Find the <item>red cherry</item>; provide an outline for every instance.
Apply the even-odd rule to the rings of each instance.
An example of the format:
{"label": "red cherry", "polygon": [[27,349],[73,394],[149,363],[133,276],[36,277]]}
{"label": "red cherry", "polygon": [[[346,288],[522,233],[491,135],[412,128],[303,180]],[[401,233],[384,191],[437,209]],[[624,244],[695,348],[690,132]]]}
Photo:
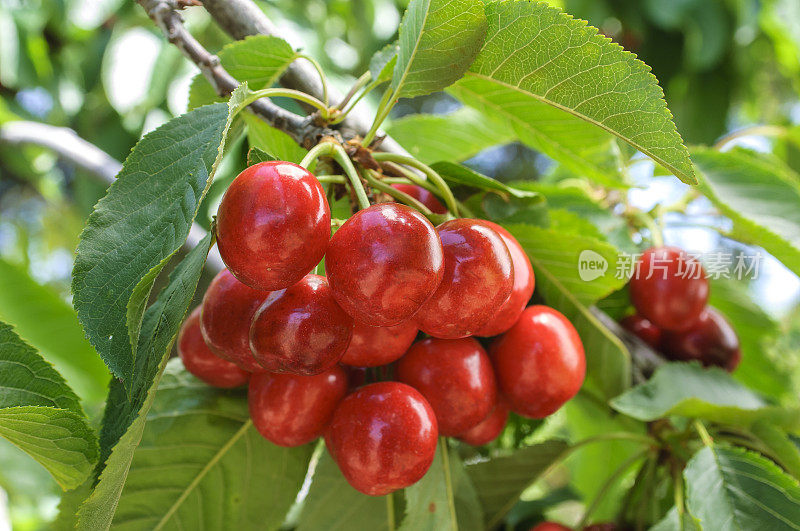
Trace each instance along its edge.
{"label": "red cherry", "polygon": [[432,297],[423,305],[416,318],[420,328],[429,335],[440,338],[453,339],[468,336],[478,331],[503,305],[511,293],[514,281],[511,257],[507,247],[498,233],[482,220],[461,218],[445,222],[437,228],[443,246],[445,258],[445,271],[441,284]]}
{"label": "red cherry", "polygon": [[496,383],[490,360],[482,346],[473,338],[466,338],[450,340],[430,338],[415,343],[397,363],[396,374],[398,380],[415,388],[424,396],[435,412],[440,434],[446,436],[457,436],[476,426],[489,414],[496,404]]}
{"label": "red cherry", "polygon": [[250,331],[250,346],[257,361],[269,371],[309,375],[318,374],[335,365],[342,357],[350,341],[353,328],[353,319],[343,311],[335,301],[325,278],[317,275],[310,274],[289,288],[271,293],[259,308],[252,320]]}
{"label": "red cherry", "polygon": [[481,446],[489,443],[493,441],[499,436],[506,424],[508,418],[509,412],[508,406],[504,398],[500,394],[495,406],[488,416],[482,421],[472,428],[457,437],[462,441],[473,446]]}
{"label": "red cherry", "polygon": [[445,207],[434,194],[422,187],[410,184],[393,184],[392,187],[400,191],[405,193],[418,200],[435,214],[444,214],[448,211]]}
{"label": "red cherry", "polygon": [[661,329],[654,325],[649,320],[638,314],[634,314],[625,317],[620,322],[621,326],[638,337],[644,342],[654,349],[658,349],[661,342],[662,334]]}
{"label": "red cherry", "polygon": [[637,264],[630,282],[630,295],[637,312],[662,329],[679,331],[689,328],[699,317],[706,305],[709,293],[709,285],[702,267],[700,263],[683,250],[675,247],[660,247],[646,250]]}
{"label": "red cherry", "polygon": [[216,231],[218,247],[224,262],[239,280],[254,288],[271,291],[286,288],[298,281],[316,266],[324,255],[330,236],[330,211],[323,188],[317,179],[304,168],[290,162],[270,161],[247,167],[229,186],[218,209]]}
{"label": "red cherry", "polygon": [[511,410],[521,415],[532,418],[544,418],[557,410],[577,393],[584,381],[586,365],[583,345],[575,328],[564,315],[549,307],[539,305],[526,308],[515,325],[491,344],[490,351],[500,389],[509,401]]}
{"label": "red cherry", "polygon": [[303,445],[321,436],[332,417],[335,409],[347,392],[347,375],[341,367],[335,366],[314,376],[266,373],[254,375],[249,385],[248,400],[250,415],[256,428],[269,441],[280,446],[290,447]]}
{"label": "red cherry", "polygon": [[543,522],[529,529],[529,531],[572,531],[571,528],[558,523],[552,522]]}
{"label": "red cherry", "polygon": [[392,326],[408,320],[433,293],[441,281],[444,268],[442,246],[434,227],[422,214],[404,205],[393,203],[381,203],[360,211],[345,222],[332,238],[326,256],[326,273],[335,298],[345,311],[358,320],[374,326]]}
{"label": "red cherry", "polygon": [[414,321],[410,320],[391,327],[374,327],[358,321],[355,322],[352,338],[348,347],[340,361],[341,363],[358,367],[373,367],[386,365],[400,358],[412,344],[418,333],[418,330]]}
{"label": "red cherry", "polygon": [[527,305],[534,291],[535,281],[534,272],[529,258],[517,240],[504,228],[490,221],[484,221],[499,234],[508,248],[511,256],[514,273],[514,281],[511,294],[503,305],[475,335],[486,337],[498,335],[511,328]]}
{"label": "red cherry", "polygon": [[431,407],[422,395],[410,386],[396,382],[380,382],[364,386],[345,398],[338,406],[325,435],[326,446],[350,485],[362,493],[373,496],[384,495],[413,484],[423,477],[429,468],[435,455],[438,433],[436,419]]}
{"label": "red cherry", "polygon": [[341,365],[342,369],[346,372],[348,380],[348,391],[352,391],[364,385],[367,381],[367,368],[361,367],[356,367],[348,365]]}
{"label": "red cherry", "polygon": [[680,332],[665,332],[662,344],[663,351],[667,357],[674,360],[687,361],[695,360],[699,361],[705,366],[719,366],[733,373],[741,360],[740,342],[734,329],[721,313],[712,307],[707,307],[696,322],[690,329]]}
{"label": "red cherry", "polygon": [[187,371],[211,386],[222,388],[233,388],[246,384],[250,377],[250,374],[234,364],[215,355],[206,344],[200,329],[200,316],[201,308],[197,307],[183,323],[178,338],[178,353]]}
{"label": "red cherry", "polygon": [[227,270],[223,270],[213,279],[204,296],[201,317],[201,328],[204,339],[213,352],[223,358],[233,362],[249,372],[260,372],[264,370],[257,362],[251,352],[249,344],[249,329],[252,318],[258,308],[270,293],[254,289],[240,282]]}

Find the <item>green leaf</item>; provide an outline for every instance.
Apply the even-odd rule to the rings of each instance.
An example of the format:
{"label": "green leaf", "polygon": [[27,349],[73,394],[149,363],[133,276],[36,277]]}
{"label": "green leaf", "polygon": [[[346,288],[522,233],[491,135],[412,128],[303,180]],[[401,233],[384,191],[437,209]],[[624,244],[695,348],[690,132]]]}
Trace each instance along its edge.
{"label": "green leaf", "polygon": [[109,391],[100,440],[102,469],[97,483],[92,493],[79,510],[79,529],[106,530],[111,524],[113,513],[109,508],[115,507],[122,491],[135,450],[142,437],[146,416],[153,403],[157,386],[169,355],[169,351],[190,304],[205,263],[206,257],[212,241],[210,233],[182,260],[169,276],[169,283],[159,295],[155,303],[147,309],[143,321],[139,347],[141,355],[137,357],[133,380],[134,386],[130,395],[119,380],[113,379]]}
{"label": "green leaf", "polygon": [[564,441],[552,440],[532,446],[517,450],[510,454],[494,456],[490,459],[466,466],[466,470],[476,490],[485,514],[487,529],[494,528],[517,501],[524,490],[538,479],[550,466],[553,462],[562,457],[568,446]]}
{"label": "green leaf", "polygon": [[270,126],[265,122],[251,113],[247,112],[242,114],[244,121],[247,125],[247,132],[250,145],[259,149],[268,154],[272,155],[274,159],[288,161],[298,163],[303,159],[307,151],[296,143],[289,135],[277,129]]}
{"label": "green leaf", "polygon": [[542,200],[541,196],[536,192],[519,189],[505,184],[460,164],[444,161],[436,163],[430,166],[446,180],[452,183],[469,186],[484,190],[498,191],[519,199],[524,199],[526,204],[536,203]]}
{"label": "green leaf", "polygon": [[100,404],[104,400],[109,374],[107,369],[85,336],[73,308],[52,289],[38,283],[25,271],[5,261],[0,258],[0,319],[14,326],[18,334],[40,352],[72,386],[79,397],[91,404]]}
{"label": "green leaf", "polygon": [[257,164],[261,162],[265,162],[277,160],[276,158],[256,147],[253,147],[248,150],[247,157],[247,162],[248,166]]}
{"label": "green leaf", "polygon": [[371,59],[369,65],[369,69],[373,83],[379,83],[387,81],[392,78],[392,73],[395,67],[397,60],[397,56],[399,48],[397,42],[388,44],[374,54]]}
{"label": "green leaf", "polygon": [[114,375],[121,378],[129,392],[136,384],[133,374],[142,316],[155,278],[174,254],[183,244],[221,158],[228,127],[248,89],[244,86],[236,90],[228,104],[215,104],[194,110],[167,123],[144,137],[132,150],[116,180],[95,207],[81,236],[73,269],[73,303],[88,338]]}
{"label": "green leaf", "polygon": [[399,48],[391,85],[394,92],[394,98],[419,96],[441,90],[459,79],[469,67],[479,52],[485,36],[487,24],[482,2],[470,0],[411,0],[403,17],[399,33]]}
{"label": "green leaf", "polygon": [[[243,40],[237,40],[224,46],[218,54],[222,66],[240,83],[247,82],[249,87],[253,90],[268,88],[277,82],[279,78],[292,62],[296,60],[299,56],[285,40],[273,36],[258,35],[247,37]],[[223,100],[219,97],[203,75],[199,73],[192,82],[189,94],[189,109],[194,109],[207,104]]]}
{"label": "green leaf", "polygon": [[420,161],[430,164],[440,161],[459,162],[469,159],[485,149],[496,145],[505,144],[515,139],[514,132],[504,123],[490,120],[470,107],[464,107],[456,111],[445,115],[412,114],[391,122],[386,129],[387,133],[400,143],[412,155]]}
{"label": "green leaf", "polygon": [[758,420],[766,420],[790,430],[800,430],[800,409],[786,409],[768,405],[763,399],[736,381],[724,370],[717,368],[704,369],[695,363],[668,363],[659,367],[649,381],[631,389],[611,401],[611,406],[624,414],[643,421],[652,421],[667,416],[685,416],[740,426],[747,426]]}
{"label": "green leaf", "polygon": [[111,528],[138,529],[278,529],[294,501],[306,474],[313,446],[309,445],[293,448],[283,448],[267,442],[254,427],[248,413],[246,394],[240,391],[222,392],[208,386],[187,373],[178,359],[168,364],[158,388],[158,394],[148,415],[142,440],[135,453]]}
{"label": "green leaf", "polygon": [[298,522],[298,531],[317,531],[321,529],[328,531],[383,531],[389,529],[386,497],[375,497],[362,494],[351,487],[346,481],[328,452],[323,451],[315,470],[312,483]]}
{"label": "green leaf", "polygon": [[684,511],[682,521],[680,516],[676,507],[672,507],[664,518],[651,527],[649,531],[703,531],[688,512]]}
{"label": "green leaf", "polygon": [[87,477],[96,463],[98,455],[97,436],[90,427],[77,397],[58,372],[40,356],[38,352],[19,337],[10,325],[0,322],[0,435],[27,453],[49,471],[62,488],[66,490],[80,485]]}
{"label": "green leaf", "polygon": [[[442,444],[441,440],[432,464],[425,476],[415,484],[405,489],[406,503],[406,513],[400,527],[400,531],[417,531],[426,530],[435,531],[443,529],[458,529],[463,531],[484,529],[483,524],[484,518],[476,492],[472,484],[455,452],[450,451],[448,457],[449,471],[446,471],[443,452],[448,451]],[[448,492],[448,481],[452,489]]]}
{"label": "green leaf", "polygon": [[703,529],[710,531],[736,529],[800,530],[800,487],[795,480],[783,472],[773,463],[760,455],[738,448],[731,448],[715,445],[701,449],[689,462],[684,470],[687,506],[694,517],[698,519]]}
{"label": "green leaf", "polygon": [[762,246],[796,274],[800,275],[800,192],[799,177],[785,166],[765,155],[740,148],[721,153],[707,148],[693,149],[692,157],[698,170],[700,189],[734,224],[734,231],[740,240]]}
{"label": "green leaf", "polygon": [[[602,142],[602,136],[590,133],[588,129],[572,127],[573,122],[563,115],[568,114],[594,125],[599,129],[617,136],[667,168],[683,181],[691,184],[695,182],[689,157],[663,98],[663,92],[647,66],[621,47],[598,33],[596,29],[542,2],[513,0],[487,3],[486,11],[489,27],[483,48],[456,91],[463,89],[510,115],[520,116],[523,122],[537,114],[544,116],[541,103],[562,112],[547,114],[553,120],[542,134],[541,143],[547,145],[549,136],[557,137],[557,142],[550,141],[550,151],[564,151],[556,160],[570,160],[578,166],[582,144],[595,146]],[[530,136],[537,137],[536,132],[522,126]],[[542,125],[538,120],[533,127]]]}
{"label": "green leaf", "polygon": [[[585,347],[587,367],[587,376],[584,388],[605,399],[610,399],[629,387],[631,378],[630,353],[623,343],[602,324],[591,312],[587,306],[622,287],[626,280],[612,273],[619,253],[612,245],[594,239],[529,225],[510,224],[505,226],[518,240],[528,255],[534,268],[537,290],[542,293],[547,303],[562,313],[573,323]],[[603,274],[589,281],[582,280],[579,271],[579,263],[584,252],[590,253],[589,258],[595,261],[605,261],[607,268]]]}

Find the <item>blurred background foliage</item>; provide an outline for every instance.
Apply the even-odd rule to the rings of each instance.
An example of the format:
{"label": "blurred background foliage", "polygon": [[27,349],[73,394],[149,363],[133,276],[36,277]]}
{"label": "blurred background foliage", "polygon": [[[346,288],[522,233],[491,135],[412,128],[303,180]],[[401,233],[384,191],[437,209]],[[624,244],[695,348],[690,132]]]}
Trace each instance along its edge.
{"label": "blurred background foliage", "polygon": [[[681,134],[688,144],[711,144],[738,129],[765,124],[789,128],[780,139],[754,136],[743,139],[749,147],[772,152],[800,172],[800,2],[794,0],[555,0],[550,2],[587,21],[648,63],[661,83]],[[136,3],[122,0],[0,0],[0,123],[21,118],[68,127],[121,161],[142,135],[187,109],[188,87],[197,70],[169,45]],[[83,222],[107,186],[42,148],[0,146],[0,319],[9,321],[68,378],[92,414],[101,410],[108,373],[80,332],[70,305],[69,281],[73,254]],[[293,44],[318,59],[337,87],[344,90],[365,70],[373,53],[395,38],[404,0],[271,0],[257,2]],[[794,361],[800,337],[800,281],[775,260],[767,260],[755,285],[735,288],[752,308],[766,328],[755,327],[756,343],[752,348],[767,349],[786,365],[787,378],[799,379]],[[51,479],[5,442],[0,440],[0,484],[9,498],[14,529],[35,529],[55,514],[58,495]],[[547,158],[516,142],[486,149],[468,161],[469,165],[501,180],[564,178]],[[681,214],[667,216],[667,240],[696,251],[743,248],[724,237],[727,221],[715,215],[708,201],[693,202],[690,219]],[[648,163],[631,168],[635,188],[628,192],[631,202],[647,210],[657,202],[680,198],[686,191],[673,177],[660,177]],[[207,224],[223,189],[244,165],[245,139],[238,140],[229,149],[199,222]],[[185,11],[188,28],[212,53],[231,41],[200,7]],[[392,118],[418,113],[448,113],[461,105],[445,93],[400,102]],[[551,421],[553,430],[576,424],[588,433],[601,423],[577,403]],[[570,485],[573,490],[591,490],[592,468]],[[603,460],[583,456],[584,465],[595,462]],[[532,426],[519,426],[524,436]]]}

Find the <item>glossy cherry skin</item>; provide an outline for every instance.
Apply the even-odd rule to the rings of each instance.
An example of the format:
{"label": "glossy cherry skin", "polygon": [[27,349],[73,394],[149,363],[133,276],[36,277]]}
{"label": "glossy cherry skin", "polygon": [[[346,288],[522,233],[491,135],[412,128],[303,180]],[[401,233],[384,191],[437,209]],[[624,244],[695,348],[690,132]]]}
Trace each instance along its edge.
{"label": "glossy cherry skin", "polygon": [[417,335],[418,331],[416,324],[412,319],[391,327],[374,327],[358,321],[355,322],[352,339],[340,363],[358,367],[375,367],[389,364],[400,358],[410,347]]}
{"label": "glossy cherry skin", "polygon": [[384,495],[413,484],[423,477],[432,463],[436,450],[438,432],[436,419],[431,407],[422,395],[410,386],[397,382],[380,382],[364,386],[348,396],[340,403],[325,434],[326,446],[349,484],[362,493],[373,496]]}
{"label": "glossy cherry skin", "polygon": [[464,338],[451,340],[428,338],[414,344],[396,365],[396,379],[418,390],[426,399],[435,413],[440,434],[446,436],[457,436],[478,425],[493,409],[497,400],[496,381],[489,357],[475,338]]}
{"label": "glossy cherry skin", "polygon": [[508,419],[509,413],[508,405],[504,398],[500,395],[493,409],[485,419],[475,426],[458,436],[461,441],[474,446],[481,446],[489,443],[495,440],[503,430]]}
{"label": "glossy cherry skin", "polygon": [[708,300],[709,286],[705,273],[700,263],[683,250],[675,247],[648,248],[643,254],[635,269],[630,282],[630,294],[632,302],[638,312],[656,326],[665,330],[686,330],[698,319]]}
{"label": "glossy cherry skin", "polygon": [[434,194],[422,187],[410,184],[393,184],[392,187],[400,191],[405,193],[418,200],[435,214],[445,214],[447,209]]}
{"label": "glossy cherry skin", "polygon": [[644,317],[638,314],[635,314],[624,317],[620,322],[621,326],[638,337],[640,339],[654,349],[658,349],[662,339],[662,330],[653,324]]}
{"label": "glossy cherry skin", "polygon": [[543,522],[531,528],[529,531],[572,531],[572,529],[568,527],[558,523],[552,522]]}
{"label": "glossy cherry skin", "polygon": [[238,279],[254,288],[270,291],[286,288],[298,281],[316,266],[323,257],[330,238],[330,211],[324,191],[318,180],[307,170],[291,162],[271,161],[249,166],[232,182],[224,195],[218,210],[216,232],[219,250],[225,264]]}
{"label": "glossy cherry skin", "polygon": [[204,296],[201,315],[201,328],[204,339],[213,352],[219,356],[235,363],[249,372],[260,372],[264,370],[257,362],[250,351],[249,336],[250,323],[257,309],[270,293],[251,288],[238,280],[227,270],[223,270],[213,279]]}
{"label": "glossy cherry skin", "polygon": [[497,313],[510,296],[514,281],[514,274],[510,252],[500,236],[486,221],[462,218],[445,222],[437,228],[443,246],[445,258],[445,272],[440,286],[415,317],[421,330],[430,335],[438,338],[453,339],[473,335]]}
{"label": "glossy cherry skin", "polygon": [[357,212],[338,229],[332,238],[326,256],[326,274],[335,298],[342,308],[357,320],[373,326],[393,326],[409,319],[434,292],[441,282],[444,266],[443,249],[435,228],[422,214],[404,205],[393,203],[381,203]]}
{"label": "glossy cherry skin", "polygon": [[336,407],[346,394],[348,385],[347,376],[344,370],[337,365],[319,374],[311,376],[287,374],[263,373],[254,375],[250,382],[248,393],[248,402],[251,419],[258,430],[267,440],[280,446],[290,447],[303,445],[321,436],[331,419]]}
{"label": "glossy cherry skin", "polygon": [[318,374],[332,367],[340,360],[349,344],[353,329],[353,320],[339,306],[334,299],[325,277],[310,274],[289,288],[271,293],[260,307],[253,318],[250,330],[250,344],[254,357],[266,369],[272,372],[285,372],[304,375]]}
{"label": "glossy cherry skin", "polygon": [[498,335],[510,329],[529,302],[535,288],[535,276],[530,260],[518,241],[504,228],[490,221],[484,221],[500,235],[510,252],[514,273],[514,281],[511,294],[499,310],[477,331],[475,335],[486,337]]}
{"label": "glossy cherry skin", "polygon": [[662,343],[662,349],[667,357],[674,360],[687,361],[695,360],[699,361],[705,366],[714,366],[721,367],[730,372],[734,371],[741,360],[740,342],[734,329],[721,313],[712,307],[707,307],[700,317],[690,329],[679,332],[665,332]]}
{"label": "glossy cherry skin", "polygon": [[238,387],[247,383],[250,377],[249,373],[230,361],[225,360],[214,354],[206,344],[200,329],[200,316],[201,308],[197,307],[184,322],[180,330],[177,345],[178,353],[187,371],[206,383],[212,386],[220,388],[231,388]]}
{"label": "glossy cherry skin", "polygon": [[573,325],[563,314],[549,307],[537,305],[526,308],[515,325],[491,344],[490,352],[500,390],[508,400],[512,411],[530,418],[543,418],[553,413],[576,394],[584,381],[586,366],[583,344]]}

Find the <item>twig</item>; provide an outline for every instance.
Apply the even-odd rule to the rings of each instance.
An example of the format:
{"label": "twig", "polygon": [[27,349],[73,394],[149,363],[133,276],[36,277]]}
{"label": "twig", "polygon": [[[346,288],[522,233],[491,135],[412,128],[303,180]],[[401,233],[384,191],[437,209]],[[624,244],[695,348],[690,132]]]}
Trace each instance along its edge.
{"label": "twig", "polygon": [[[177,11],[186,4],[180,0],[137,0],[161,30],[169,42],[176,46],[181,52],[199,68],[216,92],[220,97],[228,97],[240,83],[222,67],[217,56],[211,54],[190,34],[183,24],[183,20]],[[300,145],[310,149],[320,138],[327,137],[342,138],[337,131],[315,125],[311,117],[301,117],[276,105],[267,99],[260,99],[249,105],[253,112],[263,119],[271,126],[286,132]]]}
{"label": "twig", "polygon": [[[35,122],[25,121],[13,121],[0,125],[0,144],[14,145],[34,145],[50,149],[66,160],[85,170],[109,185],[114,182],[122,167],[121,163],[96,146],[81,138],[72,129]],[[190,249],[195,246],[208,234],[202,227],[194,223],[191,227],[185,246]],[[216,248],[213,247],[208,256],[207,265],[217,271],[222,270],[225,266]]]}

